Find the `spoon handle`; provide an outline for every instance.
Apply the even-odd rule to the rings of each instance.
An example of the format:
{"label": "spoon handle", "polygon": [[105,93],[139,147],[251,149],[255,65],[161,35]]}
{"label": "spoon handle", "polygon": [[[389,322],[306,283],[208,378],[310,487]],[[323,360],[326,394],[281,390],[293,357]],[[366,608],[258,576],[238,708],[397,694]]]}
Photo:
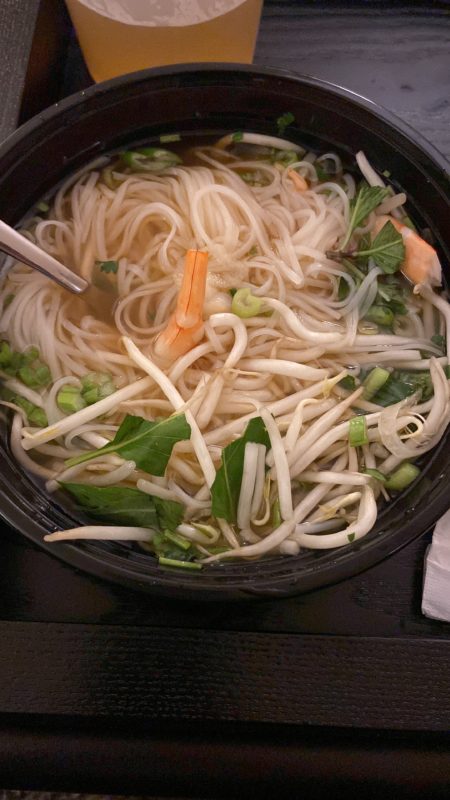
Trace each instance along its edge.
{"label": "spoon handle", "polygon": [[87,281],[67,268],[54,258],[5,223],[0,220],[0,250],[44,274],[66,289],[77,294],[84,292],[89,285]]}

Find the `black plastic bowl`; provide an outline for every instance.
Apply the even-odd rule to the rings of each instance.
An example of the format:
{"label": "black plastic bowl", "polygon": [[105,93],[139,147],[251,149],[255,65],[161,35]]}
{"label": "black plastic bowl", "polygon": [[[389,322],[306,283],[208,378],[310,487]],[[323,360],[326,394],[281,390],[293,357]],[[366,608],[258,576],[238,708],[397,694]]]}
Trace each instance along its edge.
{"label": "black plastic bowl", "polygon": [[[71,97],[29,121],[0,147],[0,218],[14,225],[36,201],[69,173],[103,153],[170,132],[196,133],[247,130],[276,134],[276,117],[287,111],[294,113],[296,123],[289,128],[289,138],[322,150],[335,149],[348,158],[363,148],[377,170],[390,172],[396,185],[406,191],[415,220],[432,231],[444,265],[450,264],[450,186],[447,162],[430,144],[392,115],[353,93],[321,81],[284,72],[229,65],[185,66],[140,72],[100,84]],[[375,529],[359,542],[337,550],[304,552],[297,557],[276,557],[253,563],[215,565],[193,575],[159,568],[153,558],[130,546],[113,543],[45,544],[42,539],[46,532],[75,525],[70,514],[43,494],[15,462],[7,445],[7,431],[3,428],[1,445],[3,464],[0,480],[1,516],[16,529],[60,559],[107,580],[166,595],[206,599],[241,599],[252,596],[281,596],[304,591],[346,578],[376,563],[428,530],[449,507],[450,450],[448,433],[428,459],[420,479],[380,514]]]}

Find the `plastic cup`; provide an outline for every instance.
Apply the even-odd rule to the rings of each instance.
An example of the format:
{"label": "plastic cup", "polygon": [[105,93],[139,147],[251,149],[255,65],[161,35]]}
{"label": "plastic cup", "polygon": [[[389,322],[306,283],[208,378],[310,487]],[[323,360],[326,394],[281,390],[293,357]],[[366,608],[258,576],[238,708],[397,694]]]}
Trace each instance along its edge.
{"label": "plastic cup", "polygon": [[231,62],[252,63],[263,0],[66,0],[67,5],[89,70],[94,80],[100,81],[140,69],[171,64],[195,62]]}

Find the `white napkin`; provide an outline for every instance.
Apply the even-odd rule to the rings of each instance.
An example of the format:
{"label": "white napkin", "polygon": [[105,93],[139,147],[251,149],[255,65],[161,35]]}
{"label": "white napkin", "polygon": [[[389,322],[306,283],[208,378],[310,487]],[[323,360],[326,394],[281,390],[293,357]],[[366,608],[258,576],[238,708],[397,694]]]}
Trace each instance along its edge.
{"label": "white napkin", "polygon": [[450,621],[450,510],[436,524],[431,545],[427,549],[425,556],[425,566],[422,602],[422,613],[428,617],[445,621]]}

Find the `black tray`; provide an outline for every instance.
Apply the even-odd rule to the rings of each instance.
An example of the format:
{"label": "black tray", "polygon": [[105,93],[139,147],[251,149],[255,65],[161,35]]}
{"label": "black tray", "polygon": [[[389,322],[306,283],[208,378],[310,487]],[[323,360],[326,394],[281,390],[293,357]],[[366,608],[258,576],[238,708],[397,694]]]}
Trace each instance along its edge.
{"label": "black tray", "polygon": [[[303,789],[313,798],[320,789],[361,788],[375,796],[379,786],[394,792],[421,792],[423,796],[445,796],[450,772],[450,673],[450,626],[422,617],[420,609],[424,553],[430,537],[423,537],[382,564],[342,584],[292,599],[231,605],[182,603],[151,598],[82,575],[29,544],[15,532],[3,527],[0,604],[0,782],[4,786],[101,791],[149,791],[197,796],[266,796]],[[266,0],[255,61],[259,64],[284,67],[343,84],[390,108],[428,137],[443,152],[450,156],[450,20],[448,3],[398,3],[276,2]],[[31,2],[25,19],[7,4],[0,8],[0,59],[7,97],[0,126],[3,135],[14,127],[20,108],[21,119],[90,82],[61,1]],[[38,5],[40,9],[27,75],[25,65]]]}

